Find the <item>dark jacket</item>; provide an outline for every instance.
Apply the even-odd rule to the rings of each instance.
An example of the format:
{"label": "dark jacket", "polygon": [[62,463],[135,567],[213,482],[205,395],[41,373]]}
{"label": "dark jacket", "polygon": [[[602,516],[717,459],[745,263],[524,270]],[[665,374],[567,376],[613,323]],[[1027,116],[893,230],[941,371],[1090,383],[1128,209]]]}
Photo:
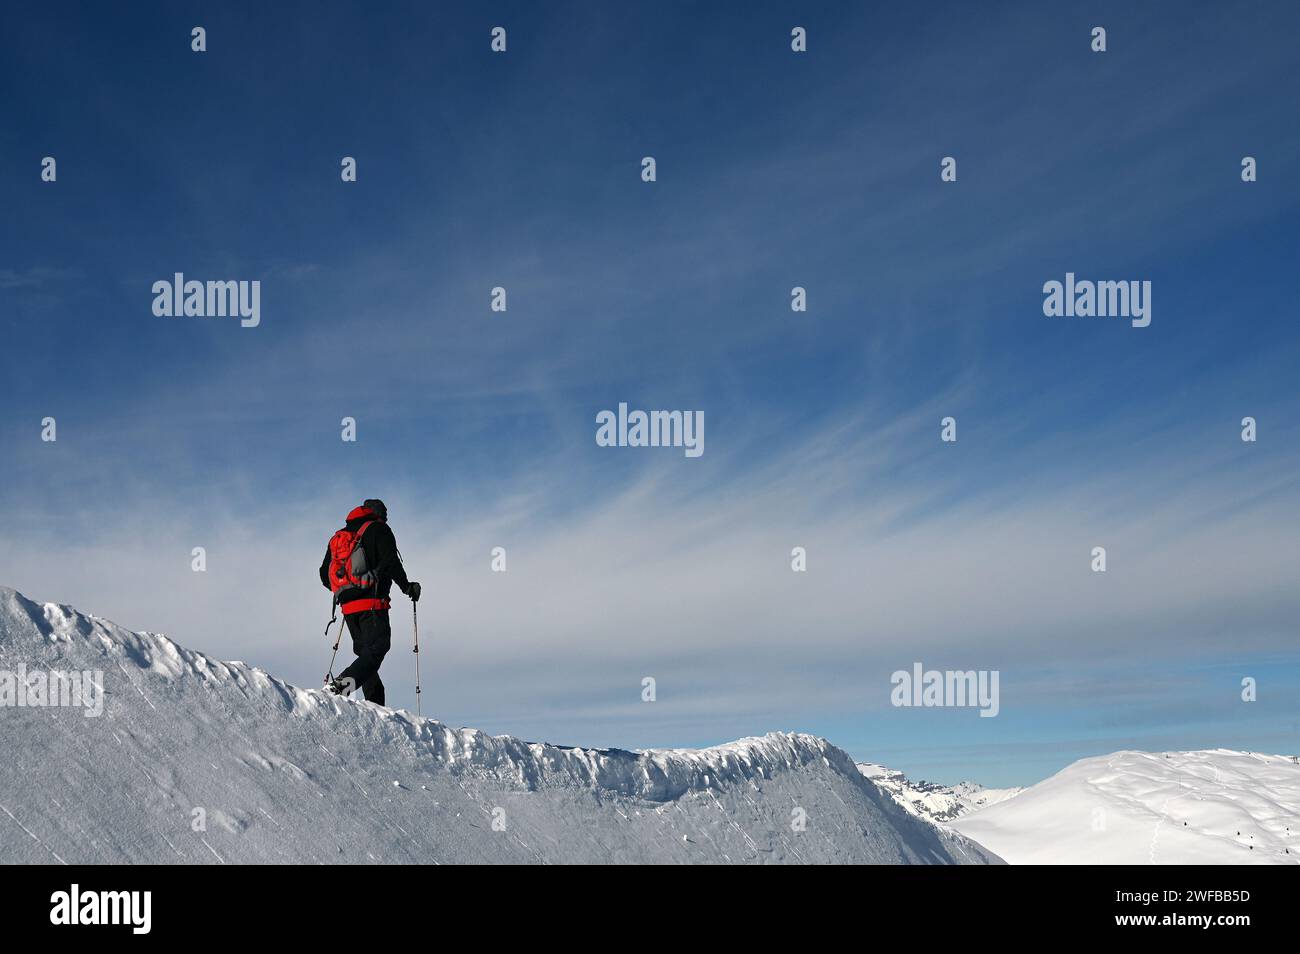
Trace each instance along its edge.
{"label": "dark jacket", "polygon": [[[371,511],[364,507],[358,507],[348,514],[345,528],[354,533],[367,522],[372,521],[361,539],[367,567],[373,568],[376,578],[376,587],[364,589],[353,587],[342,590],[338,595],[340,603],[371,597],[387,598],[394,582],[405,595],[408,591],[409,583],[402,565],[394,534],[385,522],[376,519]],[[320,580],[328,590],[329,582],[328,574],[330,559],[328,545],[320,569]]]}

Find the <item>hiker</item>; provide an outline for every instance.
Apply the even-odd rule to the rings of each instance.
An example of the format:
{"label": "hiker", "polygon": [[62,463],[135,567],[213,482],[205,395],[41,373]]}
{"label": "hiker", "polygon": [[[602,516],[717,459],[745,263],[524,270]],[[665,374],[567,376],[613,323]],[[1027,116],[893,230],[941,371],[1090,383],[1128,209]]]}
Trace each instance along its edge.
{"label": "hiker", "polygon": [[336,601],[341,607],[357,659],[334,679],[327,679],[326,688],[336,694],[346,694],[360,687],[366,700],[381,705],[385,704],[384,686],[378,675],[379,668],[391,645],[388,596],[393,583],[415,603],[420,597],[420,584],[407,579],[393,533],[387,524],[387,508],[381,500],[369,499],[348,514],[345,527],[332,536],[320,569],[321,583],[333,591]]}

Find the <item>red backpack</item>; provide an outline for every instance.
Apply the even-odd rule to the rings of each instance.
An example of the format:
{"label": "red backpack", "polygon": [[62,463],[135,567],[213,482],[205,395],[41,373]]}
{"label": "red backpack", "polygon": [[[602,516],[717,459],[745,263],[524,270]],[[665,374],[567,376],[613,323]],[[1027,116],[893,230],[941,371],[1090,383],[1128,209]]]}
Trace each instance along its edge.
{"label": "red backpack", "polygon": [[355,533],[344,528],[335,532],[329,542],[330,561],[328,572],[331,591],[337,596],[341,591],[351,588],[367,588],[376,584],[375,576],[366,565],[365,550],[360,545],[362,537],[374,520],[369,520],[362,524]]}

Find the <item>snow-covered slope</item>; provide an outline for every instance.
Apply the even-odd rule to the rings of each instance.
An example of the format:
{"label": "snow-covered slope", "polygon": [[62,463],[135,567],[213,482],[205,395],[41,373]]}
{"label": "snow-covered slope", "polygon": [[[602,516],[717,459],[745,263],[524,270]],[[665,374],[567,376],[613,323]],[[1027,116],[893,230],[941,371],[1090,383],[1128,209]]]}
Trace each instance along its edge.
{"label": "snow-covered slope", "polygon": [[861,773],[883,789],[913,815],[935,822],[947,822],[1013,797],[1021,792],[1021,788],[998,789],[986,788],[974,782],[964,782],[951,786],[924,781],[911,781],[902,772],[873,763],[858,763],[857,767]]}
{"label": "snow-covered slope", "polygon": [[0,707],[0,862],[218,863],[223,862],[779,862],[986,863],[998,860],[966,838],[909,815],[862,777],[846,754],[818,737],[778,733],[697,751],[583,750],[497,737],[291,686],[243,663],[221,663],[158,635],[133,633],[62,606],[36,603],[0,587],[0,669],[8,673],[101,670],[105,691],[102,715],[88,718],[80,707]]}
{"label": "snow-covered slope", "polygon": [[972,837],[1011,863],[1226,864],[1300,863],[1300,765],[1291,757],[1221,750],[1160,753],[1127,751],[1081,760],[1007,801],[955,820],[950,826]]}

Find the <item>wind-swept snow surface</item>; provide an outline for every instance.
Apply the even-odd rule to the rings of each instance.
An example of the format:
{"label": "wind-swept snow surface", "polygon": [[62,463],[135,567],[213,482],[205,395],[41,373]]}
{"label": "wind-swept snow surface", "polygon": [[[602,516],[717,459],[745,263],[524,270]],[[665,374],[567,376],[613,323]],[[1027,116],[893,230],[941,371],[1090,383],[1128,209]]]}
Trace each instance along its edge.
{"label": "wind-swept snow surface", "polygon": [[0,670],[16,674],[102,670],[105,692],[102,715],[91,718],[79,707],[0,706],[0,862],[250,863],[381,862],[778,862],[987,863],[999,860],[966,838],[909,815],[859,773],[848,755],[818,737],[778,733],[697,751],[597,751],[521,742],[293,687],[242,663],[222,663],[153,634],[133,633],[59,605],[36,603],[0,587]]}
{"label": "wind-swept snow surface", "polygon": [[1300,863],[1300,765],[1291,757],[1221,750],[1157,753],[1130,751],[1081,760],[1008,800],[954,820],[949,826],[974,838],[1011,863],[1226,864]]}

